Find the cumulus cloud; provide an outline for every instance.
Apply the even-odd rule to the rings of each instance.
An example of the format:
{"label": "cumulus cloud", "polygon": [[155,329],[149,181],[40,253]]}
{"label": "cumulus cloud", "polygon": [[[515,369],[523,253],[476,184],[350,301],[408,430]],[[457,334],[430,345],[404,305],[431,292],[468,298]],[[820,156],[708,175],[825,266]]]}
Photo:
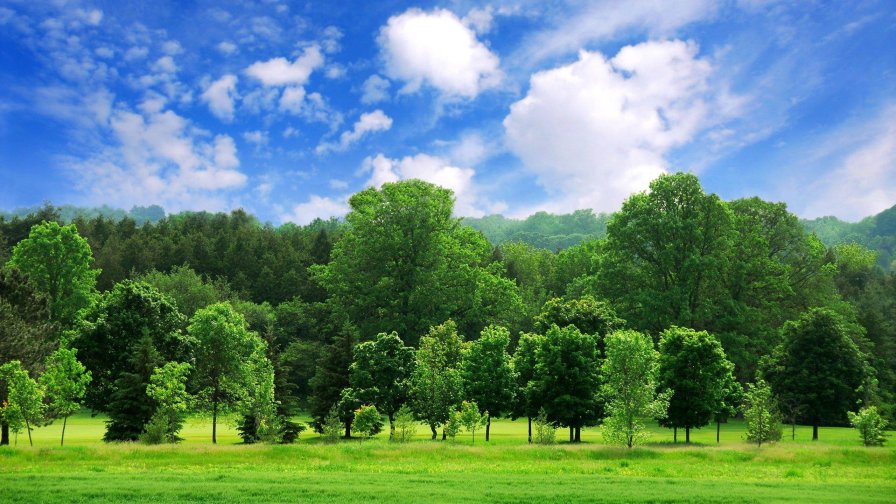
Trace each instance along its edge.
{"label": "cumulus cloud", "polygon": [[390,82],[378,75],[374,74],[367,78],[362,85],[362,93],[361,102],[365,104],[374,104],[388,99],[389,95],[388,91],[390,86]]}
{"label": "cumulus cloud", "polygon": [[171,56],[163,56],[157,60],[152,66],[152,70],[155,72],[171,74],[178,72],[178,68]]}
{"label": "cumulus cloud", "polygon": [[499,58],[477,38],[476,33],[467,26],[453,13],[442,8],[428,13],[417,9],[411,9],[400,15],[391,17],[381,29],[378,38],[387,77],[406,82],[401,92],[410,93],[417,91],[425,83],[433,87],[447,97],[474,98],[483,90],[498,85],[503,77],[499,67]]}
{"label": "cumulus cloud", "polygon": [[236,91],[236,86],[238,79],[235,75],[227,74],[207,86],[201,96],[202,101],[208,105],[211,112],[220,119],[228,122],[232,120],[234,115],[234,103],[238,95]]}
{"label": "cumulus cloud", "polygon": [[289,85],[302,86],[307,83],[312,72],[323,65],[324,59],[319,46],[313,45],[306,48],[301,56],[291,62],[282,57],[273,58],[262,62],[255,62],[244,70],[246,74],[258,80],[266,86],[278,86]]}
{"label": "cumulus cloud", "polygon": [[295,223],[301,225],[305,225],[310,223],[316,219],[328,219],[332,217],[341,217],[348,213],[349,207],[345,198],[337,198],[323,197],[316,195],[311,195],[308,201],[294,206],[291,211],[281,216],[281,220]]}
{"label": "cumulus cloud", "polygon": [[504,122],[507,145],[538,178],[539,182],[555,198],[548,210],[565,211],[588,207],[601,211],[614,211],[631,192],[645,189],[651,180],[668,169],[665,154],[689,141],[712,121],[705,97],[712,68],[708,61],[698,58],[696,45],[681,41],[655,41],[622,48],[614,58],[608,60],[601,53],[581,51],[577,62],[533,74],[527,96],[513,104]]}
{"label": "cumulus cloud", "polygon": [[359,119],[355,123],[352,130],[343,132],[340,136],[338,143],[322,143],[316,149],[318,153],[324,153],[328,151],[341,151],[347,149],[349,145],[359,140],[368,133],[390,130],[393,120],[379,109],[372,112],[362,114]]}
{"label": "cumulus cloud", "polygon": [[238,47],[234,44],[227,41],[223,41],[216,45],[216,49],[220,52],[225,55],[232,55],[238,51]]}

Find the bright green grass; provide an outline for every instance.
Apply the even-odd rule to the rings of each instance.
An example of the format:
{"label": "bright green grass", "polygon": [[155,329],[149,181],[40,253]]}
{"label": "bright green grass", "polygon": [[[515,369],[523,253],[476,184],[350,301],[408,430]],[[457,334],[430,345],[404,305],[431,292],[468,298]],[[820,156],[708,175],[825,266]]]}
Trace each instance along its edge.
{"label": "bright green grass", "polygon": [[479,433],[474,447],[469,436],[460,436],[456,442],[430,442],[427,428],[420,427],[416,441],[403,445],[389,443],[382,435],[361,444],[358,440],[325,445],[316,434],[305,432],[298,444],[289,446],[239,446],[232,421],[219,424],[219,446],[211,446],[209,421],[197,417],[186,423],[183,445],[152,447],[130,444],[102,445],[103,420],[79,414],[68,422],[66,448],[58,448],[59,424],[41,428],[34,432],[35,448],[27,447],[27,437],[20,434],[18,447],[0,449],[0,502],[365,502],[706,502],[896,502],[896,448],[862,448],[854,430],[834,428],[821,429],[819,442],[812,443],[810,427],[798,427],[796,442],[787,439],[776,445],[759,449],[743,442],[743,424],[736,422],[722,426],[722,444],[716,446],[714,427],[692,432],[693,446],[673,445],[671,431],[655,428],[651,445],[631,451],[602,445],[598,429],[583,430],[583,445],[559,444],[548,447],[526,445],[526,422],[494,421],[489,445]]}

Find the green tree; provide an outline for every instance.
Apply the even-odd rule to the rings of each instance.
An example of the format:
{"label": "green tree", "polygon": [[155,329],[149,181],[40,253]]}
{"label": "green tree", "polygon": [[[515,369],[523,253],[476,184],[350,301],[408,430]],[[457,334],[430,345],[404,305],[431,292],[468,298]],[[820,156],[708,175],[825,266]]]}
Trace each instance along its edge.
{"label": "green tree", "polygon": [[463,401],[459,409],[456,414],[456,421],[468,431],[472,437],[471,444],[475,444],[475,433],[479,427],[486,423],[488,416],[488,410],[484,414],[480,412],[480,408],[475,401]]}
{"label": "green tree", "polygon": [[657,394],[657,382],[659,354],[654,348],[652,339],[645,334],[631,330],[621,330],[609,334],[606,339],[606,357],[601,366],[601,393],[606,405],[607,415],[603,422],[602,433],[606,441],[615,444],[621,444],[630,448],[644,441],[649,436],[643,418],[664,418],[668,406],[669,392]]}
{"label": "green tree", "polygon": [[68,416],[80,410],[82,402],[92,378],[90,373],[77,359],[77,349],[59,348],[47,358],[44,371],[39,380],[49,401],[50,411],[56,416],[63,417],[63,423],[60,446],[64,445],[64,438]]}
{"label": "green tree", "polygon": [[[431,328],[428,334],[420,339],[420,346],[416,354],[417,365],[411,379],[412,387],[412,408],[418,418],[430,426],[433,440],[437,438],[437,427],[448,422],[452,413],[461,402],[463,393],[463,382],[459,368],[462,355],[463,341],[453,321],[449,321]],[[443,440],[447,436],[443,430]]]}
{"label": "green tree", "polygon": [[233,296],[228,285],[222,281],[208,281],[188,266],[174,266],[168,274],[153,270],[142,275],[137,279],[152,286],[160,292],[167,295],[174,300],[179,311],[189,319],[200,309],[215,303],[229,299]]}
{"label": "green tree", "polygon": [[263,442],[279,443],[283,441],[283,424],[285,420],[278,414],[275,393],[275,372],[272,362],[266,357],[263,345],[252,354],[247,363],[246,377],[247,382],[243,398],[237,406],[244,418],[244,424],[239,428],[241,436],[246,443]]}
{"label": "green tree", "polygon": [[349,372],[349,382],[362,402],[375,405],[388,417],[390,426],[390,439],[395,433],[395,415],[399,408],[409,400],[411,388],[410,380],[415,367],[415,357],[413,348],[405,346],[396,332],[389,333],[380,333],[375,340],[361,343],[354,347],[354,357]]}
{"label": "green tree", "polygon": [[511,412],[515,397],[516,376],[510,356],[507,351],[510,341],[510,333],[506,328],[499,326],[489,326],[483,330],[479,339],[471,342],[463,355],[461,369],[466,397],[484,412],[486,425],[485,440],[490,441],[491,417],[500,417]]}
{"label": "green tree", "polygon": [[[322,427],[331,410],[340,400],[342,391],[350,386],[349,377],[349,371],[353,357],[353,349],[358,338],[356,328],[345,322],[332,344],[328,346],[310,382],[311,395],[310,400],[310,411],[312,418],[312,425],[318,432],[322,432]],[[344,425],[346,437],[350,437],[350,420]]]}
{"label": "green tree", "polygon": [[786,323],[782,330],[784,341],[764,363],[763,375],[780,399],[803,405],[805,418],[813,425],[813,441],[818,439],[818,425],[846,422],[846,411],[851,409],[859,398],[858,388],[864,383],[866,370],[861,353],[849,335],[849,330],[842,317],[829,309],[815,308],[806,312],[797,320]]}
{"label": "green tree", "polygon": [[726,422],[737,414],[738,406],[743,401],[743,388],[739,382],[735,379],[734,372],[735,367],[733,363],[728,362],[729,372],[724,375],[721,400],[718,405],[717,409],[713,414],[716,425],[716,436],[717,444],[720,443],[720,427],[721,423]]}
{"label": "green tree", "polygon": [[196,312],[187,331],[196,341],[194,381],[201,407],[213,415],[212,442],[216,444],[217,420],[219,412],[234,407],[244,397],[252,369],[249,365],[254,354],[259,351],[263,352],[263,342],[256,333],[249,331],[244,317],[238,313],[227,303],[217,303]]}
{"label": "green tree", "polygon": [[781,419],[777,404],[771,389],[764,381],[760,380],[750,386],[745,394],[745,401],[742,409],[747,426],[747,440],[756,443],[759,447],[764,442],[772,442],[780,440],[782,434]]}
{"label": "green tree", "polygon": [[568,426],[570,430],[570,442],[580,442],[581,427],[595,424],[599,420],[600,406],[598,396],[600,361],[597,351],[597,336],[581,333],[575,326],[559,327],[554,325],[546,333],[541,346],[537,351],[534,376],[531,386],[534,394],[542,399],[542,404],[550,420],[560,425]]}
{"label": "green tree", "polygon": [[537,391],[533,385],[537,360],[537,351],[543,344],[543,336],[529,333],[522,333],[519,338],[512,360],[512,366],[515,372],[517,393],[513,413],[515,417],[526,416],[528,421],[528,442],[532,443],[532,420],[543,409],[541,398],[537,395]]}
{"label": "green tree", "polygon": [[383,424],[381,414],[374,405],[363,405],[354,412],[354,419],[352,425],[352,429],[360,434],[360,442],[378,433],[381,429]]}
{"label": "green tree", "polygon": [[726,387],[732,379],[733,367],[727,359],[719,341],[711,334],[686,328],[673,327],[662,332],[660,338],[659,380],[660,388],[671,390],[668,412],[660,421],[661,425],[674,429],[677,442],[677,428],[684,428],[686,432],[686,442],[690,444],[690,429],[703,427],[713,419],[714,414],[722,409],[726,393]]}
{"label": "green tree", "polygon": [[535,418],[535,434],[533,438],[530,426],[530,443],[534,441],[536,444],[549,445],[555,443],[556,435],[556,425],[548,419],[547,414],[544,408],[541,408]]}
{"label": "green tree", "polygon": [[632,195],[624,203],[621,210],[613,216],[607,226],[606,254],[601,266],[598,286],[607,298],[618,300],[622,316],[640,329],[656,332],[673,325],[700,328],[708,328],[727,299],[724,281],[731,254],[733,237],[732,215],[725,203],[715,194],[705,194],[697,177],[686,173],[663,175],[651,182],[649,191]]}
{"label": "green tree", "polygon": [[43,402],[44,396],[43,390],[37,382],[30,377],[19,361],[10,361],[0,367],[0,378],[7,383],[8,391],[8,398],[0,413],[7,422],[12,425],[23,422],[29,437],[29,444],[33,446],[31,432],[32,426],[40,422],[43,417],[45,410]]}
{"label": "green tree", "polygon": [[413,412],[408,405],[404,404],[395,414],[395,429],[393,435],[391,436],[391,440],[403,443],[410,441],[415,434],[418,423],[414,417]]}
{"label": "green tree", "polygon": [[[156,406],[147,395],[147,389],[154,371],[158,367],[163,365],[165,361],[158,351],[151,336],[145,333],[129,348],[127,368],[119,373],[110,388],[111,392],[103,406],[108,415],[103,440],[107,442],[128,441],[137,441],[145,430],[156,410]],[[159,428],[159,432],[166,432],[161,429],[168,426],[158,422],[153,426]]]}
{"label": "green tree", "polygon": [[319,429],[322,436],[326,442],[333,443],[337,442],[340,436],[342,435],[344,427],[342,421],[335,405],[334,405],[323,420]]}
{"label": "green tree", "polygon": [[553,298],[547,301],[534,321],[536,330],[543,334],[553,325],[563,328],[573,324],[581,333],[594,335],[597,339],[599,350],[602,357],[605,336],[611,332],[624,326],[626,322],[618,317],[613,308],[606,302],[587,295],[578,299],[569,299]]}
{"label": "green tree", "polygon": [[192,399],[186,387],[191,367],[188,363],[169,362],[154,370],[145,394],[156,404],[156,410],[151,420],[159,422],[164,425],[165,441],[171,443],[175,443],[180,441],[178,434],[182,427],[185,414],[190,406]]}
{"label": "green tree", "polygon": [[36,288],[48,297],[51,319],[66,328],[73,325],[80,310],[88,307],[94,301],[96,281],[99,271],[91,268],[93,254],[87,241],[79,235],[75,225],[60,226],[57,222],[50,221],[34,226],[27,239],[20,242],[15,246],[9,264],[25,273]]}
{"label": "green tree", "polygon": [[860,409],[858,413],[848,412],[849,421],[854,428],[858,430],[863,442],[864,446],[882,446],[886,440],[886,427],[888,422],[881,417],[875,406],[869,406],[864,408]]}

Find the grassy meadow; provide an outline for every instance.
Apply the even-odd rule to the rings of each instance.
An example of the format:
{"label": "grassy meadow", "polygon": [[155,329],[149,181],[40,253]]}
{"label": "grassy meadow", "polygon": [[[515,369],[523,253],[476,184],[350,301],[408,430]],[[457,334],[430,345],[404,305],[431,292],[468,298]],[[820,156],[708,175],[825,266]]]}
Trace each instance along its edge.
{"label": "grassy meadow", "polygon": [[210,443],[210,423],[204,418],[192,418],[181,432],[186,441],[173,447],[102,443],[103,419],[78,414],[68,422],[65,448],[58,447],[61,422],[35,430],[33,449],[21,433],[16,446],[0,449],[0,502],[397,502],[896,502],[896,448],[862,448],[854,430],[842,428],[822,428],[819,442],[811,442],[811,427],[798,427],[795,442],[789,439],[789,427],[783,442],[758,448],[743,442],[744,425],[738,421],[722,425],[720,445],[715,445],[715,427],[692,431],[692,445],[673,444],[671,431],[654,428],[650,444],[630,451],[602,444],[599,429],[585,429],[581,445],[563,443],[565,430],[558,430],[558,445],[536,446],[526,444],[526,421],[493,421],[491,442],[487,444],[479,432],[474,446],[470,435],[460,435],[454,442],[430,442],[427,428],[420,427],[417,439],[407,444],[390,443],[384,433],[363,443],[355,440],[326,445],[315,433],[305,432],[295,446],[240,445],[232,421],[219,424],[219,445]]}

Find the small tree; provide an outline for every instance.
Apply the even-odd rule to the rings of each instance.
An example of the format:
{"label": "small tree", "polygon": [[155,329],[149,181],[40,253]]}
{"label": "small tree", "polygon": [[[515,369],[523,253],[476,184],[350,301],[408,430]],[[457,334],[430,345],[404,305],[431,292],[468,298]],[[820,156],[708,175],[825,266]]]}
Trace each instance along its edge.
{"label": "small tree", "polygon": [[[432,440],[436,439],[437,433],[436,429],[447,422],[461,401],[463,392],[463,382],[459,368],[463,345],[463,338],[458,334],[456,324],[450,320],[445,323],[431,328],[428,334],[420,339],[420,346],[416,354],[416,367],[411,379],[412,387],[412,407],[417,418],[429,425],[432,433]],[[448,433],[443,432],[443,440]]]}
{"label": "small tree", "polygon": [[396,332],[390,334],[382,333],[378,334],[375,340],[361,343],[354,348],[353,360],[349,372],[349,384],[356,392],[360,400],[377,405],[388,418],[390,425],[390,438],[394,433],[394,422],[395,414],[401,406],[410,399],[410,379],[415,367],[414,349],[405,345]]}
{"label": "small tree", "polygon": [[334,443],[338,441],[343,432],[343,423],[339,415],[338,408],[334,405],[321,424],[321,434],[325,441],[329,443]]}
{"label": "small tree", "polygon": [[472,342],[464,354],[461,367],[466,396],[479,406],[485,414],[486,422],[485,440],[490,441],[490,428],[492,415],[499,417],[510,412],[512,408],[515,394],[516,374],[513,368],[511,358],[507,351],[510,341],[510,332],[504,327],[492,325],[483,330],[479,339]]}
{"label": "small tree", "polygon": [[417,424],[412,411],[407,405],[404,405],[396,412],[395,417],[394,426],[395,428],[391,440],[404,443],[410,441],[416,432]]}
{"label": "small tree", "polygon": [[54,415],[63,417],[63,425],[60,446],[64,445],[64,439],[67,421],[68,417],[79,410],[92,376],[90,372],[77,360],[77,349],[59,348],[47,358],[44,371],[39,380],[44,389],[49,402],[49,407]]}
{"label": "small tree", "polygon": [[864,446],[882,446],[885,442],[885,429],[888,423],[879,413],[876,406],[871,406],[860,409],[858,413],[847,412],[851,425],[860,432]]}
{"label": "small tree", "polygon": [[535,443],[545,445],[554,444],[556,436],[556,426],[548,420],[547,413],[542,407],[535,419],[535,429],[533,439]]}
{"label": "small tree", "polygon": [[43,417],[45,410],[43,402],[44,394],[38,383],[29,376],[22,366],[20,361],[15,360],[7,363],[0,367],[0,378],[7,383],[8,395],[7,403],[2,408],[2,415],[12,427],[18,422],[23,422],[28,433],[29,443],[32,447],[31,425],[38,423]]}
{"label": "small tree", "polygon": [[780,440],[782,435],[781,419],[776,402],[771,389],[762,379],[753,384],[748,386],[748,390],[745,394],[745,403],[742,409],[747,425],[747,441],[756,442],[760,448],[763,442],[772,442]]}
{"label": "small tree", "polygon": [[462,404],[457,417],[458,422],[472,435],[472,444],[475,444],[475,433],[478,428],[486,423],[488,416],[488,412],[480,413],[478,405],[473,401],[464,401]]}
{"label": "small tree", "polygon": [[352,427],[354,431],[360,433],[360,442],[378,433],[382,429],[383,425],[382,416],[374,405],[363,405],[355,411]]}
{"label": "small tree", "polygon": [[[175,443],[181,440],[178,434],[183,424],[185,413],[188,409],[192,399],[186,388],[186,384],[191,367],[188,363],[170,362],[154,370],[145,394],[156,404],[156,410],[146,429],[147,436],[142,437],[142,441],[152,444],[163,442]],[[157,433],[163,429],[164,435],[163,439],[158,439]]]}

